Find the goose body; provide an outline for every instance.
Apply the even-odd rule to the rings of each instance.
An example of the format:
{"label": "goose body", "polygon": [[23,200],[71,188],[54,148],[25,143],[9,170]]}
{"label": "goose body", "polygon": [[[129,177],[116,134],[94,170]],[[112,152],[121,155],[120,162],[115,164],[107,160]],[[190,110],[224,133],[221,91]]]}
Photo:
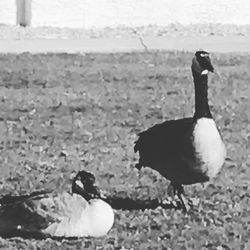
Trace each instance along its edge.
{"label": "goose body", "polygon": [[64,212],[59,216],[56,212],[54,215],[54,220],[47,228],[43,229],[43,233],[47,234],[51,236],[62,237],[81,237],[86,236],[99,237],[105,235],[109,231],[113,224],[114,220],[114,216],[113,209],[107,203],[100,199],[94,199],[88,202],[78,195],[74,194],[73,195],[66,197],[67,203],[66,207],[64,208]]}
{"label": "goose body", "polygon": [[170,120],[154,126],[145,131],[141,132],[137,141],[135,142],[134,151],[139,153],[139,161],[136,165],[136,168],[149,167],[157,171],[171,181],[178,193],[181,201],[182,185],[206,182],[217,175],[223,165],[226,155],[226,149],[209,109],[207,94],[208,71],[213,71],[213,67],[210,61],[208,52],[203,51],[197,51],[192,62],[192,70],[195,88],[195,112],[193,117],[186,118],[175,120]]}
{"label": "goose body", "polygon": [[97,196],[98,192],[92,184],[92,182],[86,181],[90,184],[82,183],[83,179],[87,177],[85,173],[89,173],[84,171],[80,171],[80,176],[75,179],[72,188],[72,193],[62,192],[64,193],[55,193],[38,192],[25,196],[15,197],[7,196],[0,199],[0,236],[5,235],[13,235],[24,232],[36,233],[40,233],[41,236],[60,237],[83,237],[88,236],[97,237],[102,236],[108,233],[112,226],[114,221],[114,213],[112,207]]}

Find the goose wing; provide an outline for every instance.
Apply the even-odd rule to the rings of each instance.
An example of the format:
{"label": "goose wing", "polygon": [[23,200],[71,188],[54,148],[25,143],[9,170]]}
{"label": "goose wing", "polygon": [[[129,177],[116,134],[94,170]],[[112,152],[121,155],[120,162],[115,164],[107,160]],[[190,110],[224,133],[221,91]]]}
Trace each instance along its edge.
{"label": "goose wing", "polygon": [[60,194],[44,192],[37,192],[30,195],[13,197],[11,196],[6,196],[0,199],[0,236],[6,237],[15,236],[39,237],[43,237],[43,235],[47,233],[53,236],[53,231],[45,231],[52,225],[57,225],[63,221],[71,219],[73,214],[76,219],[80,214],[83,208],[84,210],[89,203],[79,195],[72,195],[68,193],[62,193]]}
{"label": "goose wing", "polygon": [[194,123],[193,118],[185,118],[183,119],[166,121],[160,124],[155,125],[147,130],[140,133],[138,139],[135,143],[134,150],[135,152],[139,151],[139,163],[135,166],[139,169],[147,166],[153,168],[157,170],[157,166],[163,162],[169,162],[173,161],[178,158],[179,155],[184,148],[184,144],[188,142],[187,138],[191,135],[192,128]]}
{"label": "goose wing", "polygon": [[0,201],[0,236],[5,237],[21,236],[28,237],[42,237],[39,233],[42,228],[46,226],[48,222],[45,218],[35,211],[35,204],[40,202],[43,199],[49,195],[49,193],[45,191],[38,191],[40,192],[35,192],[28,195],[18,196],[12,196],[8,195],[1,198]]}

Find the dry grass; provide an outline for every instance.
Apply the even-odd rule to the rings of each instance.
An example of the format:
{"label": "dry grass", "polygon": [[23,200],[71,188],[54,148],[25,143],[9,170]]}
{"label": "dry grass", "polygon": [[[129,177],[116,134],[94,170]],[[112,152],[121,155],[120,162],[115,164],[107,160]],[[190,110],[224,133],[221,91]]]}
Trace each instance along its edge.
{"label": "dry grass", "polygon": [[[102,55],[98,54],[74,55],[61,54],[35,55],[26,54],[18,55],[0,55],[0,131],[1,135],[0,148],[0,160],[1,174],[0,185],[1,195],[28,193],[35,190],[45,189],[62,191],[69,190],[72,176],[80,169],[87,169],[95,174],[99,184],[108,194],[117,194],[129,197],[152,198],[164,199],[168,182],[150,169],[144,169],[141,174],[133,167],[137,157],[133,151],[133,143],[138,132],[165,119],[179,118],[192,115],[194,99],[190,65],[192,54],[180,52],[152,52],[148,53]],[[205,188],[198,185],[186,187],[187,195],[196,199],[197,204],[196,210],[185,216],[180,211],[159,209],[142,211],[116,211],[116,219],[114,227],[107,236],[99,239],[83,239],[68,241],[10,239],[0,239],[0,247],[4,249],[121,249],[122,245],[126,249],[250,249],[250,161],[249,148],[250,126],[250,105],[249,101],[250,85],[250,56],[237,54],[215,54],[212,59],[221,76],[211,74],[209,88],[210,104],[215,119],[220,128],[228,149],[229,159],[218,177]]]}

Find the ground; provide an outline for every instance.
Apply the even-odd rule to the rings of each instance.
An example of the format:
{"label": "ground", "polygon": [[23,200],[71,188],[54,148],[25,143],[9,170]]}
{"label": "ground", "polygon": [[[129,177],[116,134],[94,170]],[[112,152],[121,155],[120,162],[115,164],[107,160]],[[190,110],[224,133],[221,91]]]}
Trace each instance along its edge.
{"label": "ground", "polygon": [[[140,199],[154,198],[165,200],[168,181],[152,170],[145,168],[139,173],[134,167],[138,157],[133,151],[133,146],[137,133],[153,125],[166,119],[182,118],[193,114],[194,96],[190,65],[193,54],[181,52],[146,52],[148,53],[70,55],[64,54],[32,55],[28,53],[17,55],[0,55],[0,124],[1,142],[0,163],[1,171],[0,188],[1,196],[8,194],[22,194],[42,189],[62,191],[70,189],[72,177],[80,168],[94,172],[99,185],[107,194]],[[28,240],[17,238],[0,240],[0,249],[121,249],[163,249],[250,249],[250,157],[249,150],[250,128],[250,105],[249,101],[250,85],[250,54],[212,54],[212,61],[218,74],[210,74],[209,87],[209,96],[212,113],[224,139],[228,152],[226,163],[218,177],[205,186],[199,184],[185,187],[187,196],[195,200],[195,208],[185,216],[180,210],[158,208],[153,210],[115,211],[115,224],[107,236],[96,239],[91,238],[59,241],[49,239],[45,240]]]}
{"label": "ground", "polygon": [[178,23],[174,23],[164,26],[153,25],[136,27],[122,26],[113,28],[109,27],[103,28],[84,29],[80,28],[76,29],[69,28],[45,27],[33,27],[31,26],[25,27],[5,25],[0,23],[0,39],[16,40],[31,39],[73,39],[71,40],[90,38],[116,38],[137,37],[138,35],[145,36],[152,36],[156,37],[158,36],[183,37],[195,36],[193,37],[202,36],[250,36],[250,25],[221,24],[219,23],[204,23],[185,25]]}

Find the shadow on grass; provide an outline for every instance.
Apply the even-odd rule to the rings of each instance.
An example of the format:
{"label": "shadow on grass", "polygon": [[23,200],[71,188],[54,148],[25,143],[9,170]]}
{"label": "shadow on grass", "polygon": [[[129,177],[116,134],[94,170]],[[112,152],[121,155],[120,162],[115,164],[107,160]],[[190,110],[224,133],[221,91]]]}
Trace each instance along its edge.
{"label": "shadow on grass", "polygon": [[181,206],[178,202],[177,206],[169,202],[165,203],[156,199],[146,199],[142,200],[138,199],[132,199],[127,197],[123,198],[119,197],[115,197],[109,196],[111,197],[106,197],[105,200],[108,204],[110,204],[113,209],[120,210],[130,210],[128,211],[135,210],[155,209],[158,207],[160,207],[166,209],[181,209]]}
{"label": "shadow on grass", "polygon": [[25,239],[31,239],[42,240],[50,238],[51,239],[59,241],[66,240],[64,239],[71,240],[76,240],[79,238],[77,237],[56,237],[45,234],[41,232],[36,231],[24,230],[15,229],[5,232],[0,232],[0,237],[7,239],[10,238],[14,238],[19,237]]}

